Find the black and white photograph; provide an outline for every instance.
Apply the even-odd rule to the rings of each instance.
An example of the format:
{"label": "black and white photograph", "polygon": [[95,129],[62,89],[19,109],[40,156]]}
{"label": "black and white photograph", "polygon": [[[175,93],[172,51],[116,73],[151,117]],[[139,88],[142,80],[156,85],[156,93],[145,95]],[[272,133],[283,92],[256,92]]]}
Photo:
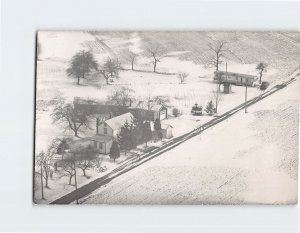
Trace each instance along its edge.
{"label": "black and white photograph", "polygon": [[300,55],[300,33],[291,31],[101,31],[39,31],[37,35],[36,68],[35,135],[33,200],[34,204],[82,204],[155,205],[276,204],[297,204],[298,191],[298,147]]}

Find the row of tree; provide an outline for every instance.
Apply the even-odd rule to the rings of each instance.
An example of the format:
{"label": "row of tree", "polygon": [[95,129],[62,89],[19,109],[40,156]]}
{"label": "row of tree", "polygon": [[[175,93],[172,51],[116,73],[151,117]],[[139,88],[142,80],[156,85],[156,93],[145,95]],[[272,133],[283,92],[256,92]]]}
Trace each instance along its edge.
{"label": "row of tree", "polygon": [[77,84],[79,85],[81,79],[85,79],[93,70],[99,72],[103,77],[106,81],[107,85],[110,82],[108,81],[118,77],[121,66],[118,60],[109,58],[105,61],[103,65],[99,66],[98,62],[95,59],[93,55],[90,51],[87,51],[81,50],[72,57],[68,68],[66,71],[68,76],[73,77],[77,79]]}
{"label": "row of tree", "polygon": [[[66,71],[68,76],[73,77],[77,79],[77,84],[79,85],[81,79],[85,79],[93,70],[98,74],[102,75],[102,77],[106,80],[106,84],[109,84],[109,81],[113,81],[114,79],[119,77],[119,70],[122,69],[121,65],[118,59],[114,58],[115,59],[107,58],[106,61],[100,66],[91,52],[82,50],[78,52],[71,58],[69,66]],[[146,48],[144,54],[152,59],[153,69],[153,73],[157,72],[157,65],[167,54],[166,50],[158,44],[152,44]],[[128,57],[130,61],[131,65],[131,69],[134,70],[134,66],[138,58],[139,54],[130,51]]]}

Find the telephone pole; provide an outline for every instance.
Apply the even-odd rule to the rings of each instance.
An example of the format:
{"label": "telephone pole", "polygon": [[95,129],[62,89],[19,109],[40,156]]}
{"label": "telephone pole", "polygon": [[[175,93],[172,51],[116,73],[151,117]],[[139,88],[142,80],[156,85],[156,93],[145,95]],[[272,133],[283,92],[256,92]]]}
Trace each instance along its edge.
{"label": "telephone pole", "polygon": [[74,165],[73,163],[74,167],[74,171],[75,185],[76,193],[75,191],[76,199],[76,204],[80,204],[78,203],[77,188],[77,176],[76,178],[77,174],[76,176],[76,170],[75,157],[75,153],[73,153],[73,161]]}
{"label": "telephone pole", "polygon": [[247,104],[246,106],[247,100],[247,84],[245,87],[245,113],[247,113]]}
{"label": "telephone pole", "polygon": [[41,188],[42,198],[44,201],[44,196],[43,183],[43,175],[42,162],[40,166],[41,180]]}

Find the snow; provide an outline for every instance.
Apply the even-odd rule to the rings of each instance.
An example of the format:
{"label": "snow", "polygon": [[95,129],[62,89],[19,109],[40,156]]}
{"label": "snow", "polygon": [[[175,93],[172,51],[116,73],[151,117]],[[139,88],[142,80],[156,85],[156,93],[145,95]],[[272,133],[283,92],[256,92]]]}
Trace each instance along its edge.
{"label": "snow", "polygon": [[[207,67],[202,61],[205,54],[199,53],[199,57],[195,57],[193,46],[203,46],[203,43],[193,43],[184,50],[174,43],[174,49],[168,52],[168,56],[163,58],[158,64],[157,69],[159,73],[152,73],[151,60],[142,54],[145,41],[151,37],[145,39],[146,32],[107,32],[97,33],[73,31],[69,32],[63,32],[48,31],[39,33],[38,38],[41,48],[41,53],[37,62],[37,91],[36,96],[37,100],[36,113],[36,154],[47,148],[53,138],[58,137],[72,137],[72,131],[63,131],[62,127],[53,123],[50,115],[57,98],[62,97],[71,102],[75,96],[79,97],[103,100],[116,88],[120,86],[125,86],[133,89],[134,97],[140,100],[159,96],[165,99],[165,103],[169,108],[169,114],[175,106],[180,110],[182,115],[177,118],[171,117],[163,122],[173,126],[173,135],[176,137],[188,132],[213,118],[206,116],[195,117],[190,114],[191,107],[196,103],[204,107],[212,98],[212,92],[217,87],[212,80],[214,71],[212,67]],[[80,81],[82,85],[76,85],[76,80],[65,75],[69,60],[76,52],[83,49],[92,51],[99,63],[108,57],[118,56],[122,62],[124,70],[120,71],[120,78],[109,85],[105,85],[105,80],[98,75],[92,74],[86,79]],[[245,59],[245,52],[233,42],[234,56],[227,60],[228,71],[250,74],[257,74],[255,59],[260,53],[256,51],[249,59]],[[245,87],[233,86],[233,93],[223,96],[223,100],[219,103],[218,112],[221,114],[244,102]],[[68,186],[65,178],[55,177],[54,182],[50,181],[51,190],[46,190],[47,202],[68,192],[75,187]],[[283,65],[269,67],[268,72],[264,74],[263,79],[270,81],[274,85],[294,71],[294,66],[287,68]],[[287,50],[291,56],[287,58],[282,51],[281,57],[272,58],[270,50],[262,50],[267,58],[277,62],[279,61],[293,60],[293,52],[294,46],[288,45]],[[135,65],[135,71],[130,70],[131,66],[126,58],[124,50],[128,50],[140,54]],[[79,186],[104,174],[91,170],[91,178],[87,180],[83,177],[78,180]],[[176,72],[187,72],[189,76],[184,84],[180,84]],[[248,88],[248,99],[255,97],[261,93],[258,88]],[[95,131],[92,126],[92,129],[79,132],[83,136],[92,136]],[[115,165],[108,159],[106,163],[109,172]],[[239,37],[245,46],[244,34]],[[122,162],[128,158],[123,156],[117,161]],[[231,171],[223,171],[229,176],[233,175]],[[225,62],[219,68],[225,71]],[[158,141],[150,145],[159,146]],[[224,174],[215,171],[216,175]],[[210,37],[212,33],[204,33]],[[244,59],[236,59],[237,55]],[[207,40],[206,36],[199,38]],[[257,44],[261,38],[256,38]],[[187,43],[183,36],[183,43]],[[176,40],[180,40],[180,34]],[[225,32],[224,36],[229,37]],[[279,50],[283,49],[279,45]]]}
{"label": "snow", "polygon": [[297,82],[252,106],[247,115],[242,111],[222,123],[217,125],[194,138],[131,171],[107,185],[100,188],[88,197],[84,198],[81,202],[92,204],[98,203],[107,204],[240,204],[244,203],[251,204],[257,203],[270,204],[293,204],[297,202],[298,130],[298,114],[299,104],[298,100],[299,86],[299,79]]}

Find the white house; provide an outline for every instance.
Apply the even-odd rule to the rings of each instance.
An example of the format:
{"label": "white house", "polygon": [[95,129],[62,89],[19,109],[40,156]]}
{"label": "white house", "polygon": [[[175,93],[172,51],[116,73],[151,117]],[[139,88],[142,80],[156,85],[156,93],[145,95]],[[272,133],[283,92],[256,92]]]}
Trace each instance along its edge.
{"label": "white house", "polygon": [[113,140],[114,138],[110,136],[104,135],[95,135],[89,138],[92,146],[99,151],[99,153],[103,154],[107,154],[110,153],[110,149],[112,145]]}
{"label": "white house", "polygon": [[115,138],[117,138],[117,136],[120,132],[121,128],[126,122],[126,120],[129,124],[131,123],[133,119],[133,115],[130,113],[126,113],[110,119],[109,119],[104,122],[100,123],[98,127],[98,134],[100,135],[104,135],[109,136]]}

